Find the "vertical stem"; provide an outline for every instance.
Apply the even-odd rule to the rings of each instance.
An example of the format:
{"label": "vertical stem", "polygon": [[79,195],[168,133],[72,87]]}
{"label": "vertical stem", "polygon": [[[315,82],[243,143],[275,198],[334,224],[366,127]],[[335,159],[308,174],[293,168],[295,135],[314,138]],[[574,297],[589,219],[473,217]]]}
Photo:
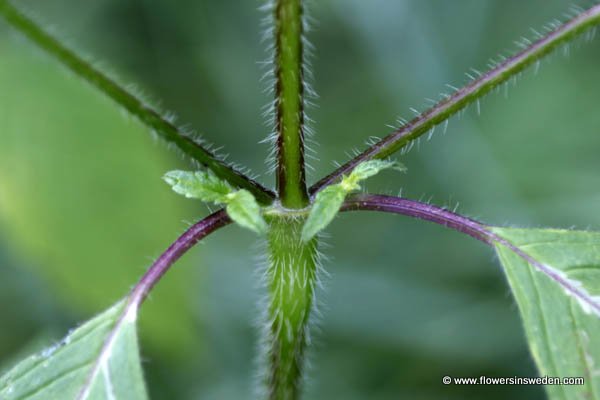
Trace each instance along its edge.
{"label": "vertical stem", "polygon": [[267,354],[269,367],[266,379],[267,392],[269,400],[293,400],[299,398],[302,376],[304,355],[308,340],[308,321],[313,302],[317,268],[317,241],[314,239],[305,244],[300,238],[304,219],[285,217],[273,218],[268,240],[270,258],[266,277],[270,299],[268,310]]}
{"label": "vertical stem", "polygon": [[303,108],[304,82],[302,37],[303,31],[303,13],[302,0],[276,0],[274,11],[275,31],[276,121],[277,147],[277,187],[282,205],[289,208],[304,208],[308,203],[308,198],[305,180],[304,153],[304,119]]}
{"label": "vertical stem", "polygon": [[[498,63],[487,72],[482,74],[475,71],[478,77],[448,96],[444,96],[442,100],[436,104],[356,156],[316,183],[310,189],[311,196],[328,185],[334,183],[362,162],[372,159],[384,159],[434,128],[496,88],[508,81],[529,66],[538,62],[553,51],[573,40],[587,30],[600,25],[600,4],[596,4],[561,25],[556,22],[550,24],[552,30],[548,30],[542,35],[536,32],[537,39],[533,43],[525,39],[525,45],[522,51]],[[589,39],[594,36],[592,30]]]}
{"label": "vertical stem", "polygon": [[[269,263],[266,275],[269,300],[267,308],[267,321],[265,341],[266,347],[265,361],[268,366],[265,383],[267,398],[271,400],[294,400],[299,398],[303,369],[304,355],[308,340],[308,323],[313,301],[317,267],[317,239],[305,243],[300,239],[304,219],[280,216],[271,218],[268,236]],[[273,11],[275,43],[275,119],[277,162],[277,185],[278,197],[283,207],[291,209],[305,208],[309,202],[305,179],[304,150],[304,109],[303,30],[303,0],[275,0]]]}

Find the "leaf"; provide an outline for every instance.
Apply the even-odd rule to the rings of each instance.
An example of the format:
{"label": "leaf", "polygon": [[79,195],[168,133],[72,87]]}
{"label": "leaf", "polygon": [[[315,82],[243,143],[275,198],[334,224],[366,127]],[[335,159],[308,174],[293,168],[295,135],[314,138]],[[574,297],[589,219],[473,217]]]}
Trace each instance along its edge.
{"label": "leaf", "polygon": [[261,214],[261,209],[254,197],[249,191],[242,189],[228,195],[226,211],[230,218],[235,222],[242,226],[260,234],[267,232],[267,226]]}
{"label": "leaf", "polygon": [[395,169],[399,171],[406,171],[406,168],[399,162],[388,160],[380,160],[376,159],[363,162],[356,166],[348,176],[343,177],[341,183],[330,185],[319,191],[316,196],[310,212],[302,231],[302,240],[306,242],[327,226],[335,217],[339,211],[347,194],[360,188],[359,182],[375,175],[385,169]]}
{"label": "leaf", "polygon": [[0,378],[0,398],[6,400],[29,399],[27,400],[98,399],[114,400],[121,399],[135,400],[147,398],[139,356],[135,324],[136,320],[134,309],[127,310],[124,300],[84,324],[65,337],[58,345],[22,361]]}
{"label": "leaf", "polygon": [[227,213],[232,220],[241,226],[260,234],[265,233],[267,229],[267,225],[261,214],[261,208],[252,194],[249,190],[242,189],[236,190],[226,182],[221,180],[209,171],[198,171],[192,172],[175,170],[168,172],[163,178],[172,188],[176,192],[190,198],[196,198],[206,202],[210,202],[226,205],[226,209]]}
{"label": "leaf", "polygon": [[373,176],[377,174],[381,171],[385,169],[394,169],[401,172],[405,172],[407,170],[404,165],[396,161],[388,160],[383,160],[376,159],[367,161],[361,163],[354,168],[350,174],[350,176],[353,180],[360,181],[364,180]]}
{"label": "leaf", "polygon": [[541,376],[562,377],[584,377],[586,385],[547,385],[546,389],[551,399],[600,399],[600,233],[580,231],[494,228],[493,232],[502,239],[495,246],[520,310],[530,348]]}
{"label": "leaf", "polygon": [[339,184],[326,187],[316,194],[315,200],[310,213],[303,227],[302,234],[302,239],[305,243],[309,240],[322,230],[334,219],[341,207],[348,192]]}
{"label": "leaf", "polygon": [[189,198],[196,198],[205,202],[226,203],[226,196],[234,190],[227,182],[220,179],[210,171],[198,171],[192,172],[176,170],[165,174],[163,178],[172,188],[177,193]]}

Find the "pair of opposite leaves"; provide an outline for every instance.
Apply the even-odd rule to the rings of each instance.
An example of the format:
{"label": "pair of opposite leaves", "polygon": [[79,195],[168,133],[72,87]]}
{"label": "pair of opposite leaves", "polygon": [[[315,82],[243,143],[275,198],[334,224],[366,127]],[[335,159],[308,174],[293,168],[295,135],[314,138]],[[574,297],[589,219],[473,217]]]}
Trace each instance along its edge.
{"label": "pair of opposite leaves", "polygon": [[[260,234],[265,234],[268,226],[263,217],[264,210],[260,207],[253,195],[245,189],[237,189],[217,177],[210,170],[193,172],[176,170],[165,174],[164,179],[172,188],[176,192],[189,198],[196,198],[204,201],[226,206],[226,212],[232,220],[241,226]],[[398,162],[386,160],[369,160],[357,165],[349,175],[343,177],[339,183],[328,186],[317,193],[302,230],[302,241],[307,242],[328,225],[338,213],[347,195],[351,192],[360,189],[360,182],[375,175],[385,169],[395,169],[401,171],[406,171],[405,167]]]}

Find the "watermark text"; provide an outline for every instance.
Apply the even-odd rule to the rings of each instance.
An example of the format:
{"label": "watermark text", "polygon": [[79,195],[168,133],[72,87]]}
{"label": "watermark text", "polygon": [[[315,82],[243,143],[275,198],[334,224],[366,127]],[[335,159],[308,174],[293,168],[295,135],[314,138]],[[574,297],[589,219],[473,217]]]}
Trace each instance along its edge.
{"label": "watermark text", "polygon": [[458,377],[444,376],[442,379],[442,383],[446,385],[584,385],[584,377],[553,377],[549,376],[537,377],[522,377],[518,376],[508,377],[490,377],[486,376],[472,377]]}

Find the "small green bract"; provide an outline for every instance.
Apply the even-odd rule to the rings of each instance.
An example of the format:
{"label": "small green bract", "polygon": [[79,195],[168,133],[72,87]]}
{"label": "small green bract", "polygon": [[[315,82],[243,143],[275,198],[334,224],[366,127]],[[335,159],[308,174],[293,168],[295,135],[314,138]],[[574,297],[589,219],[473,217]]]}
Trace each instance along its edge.
{"label": "small green bract", "polygon": [[267,225],[262,216],[260,207],[251,193],[244,189],[243,189],[228,194],[228,201],[226,209],[227,213],[233,221],[244,227],[259,233],[265,233],[267,230]]}
{"label": "small green bract", "polygon": [[227,203],[227,196],[235,190],[229,183],[221,180],[212,173],[205,171],[196,171],[194,172],[175,170],[166,173],[163,178],[172,188],[175,192],[189,198],[196,198],[205,202],[209,202],[223,204]]}
{"label": "small green bract", "polygon": [[328,225],[338,213],[345,199],[346,195],[353,191],[360,189],[360,182],[373,176],[385,169],[393,169],[404,172],[406,171],[406,167],[402,164],[398,162],[389,160],[369,160],[356,166],[348,176],[344,176],[340,183],[329,186],[318,192],[316,196],[310,212],[302,231],[302,240],[306,242],[311,239]]}
{"label": "small green bract", "polygon": [[261,214],[261,208],[252,194],[248,191],[244,189],[236,189],[228,183],[218,178],[211,171],[186,171],[174,170],[165,174],[163,178],[172,188],[175,192],[189,198],[194,198],[199,199],[204,202],[209,202],[220,205],[225,205],[227,213],[232,220],[241,226],[260,234],[265,233],[267,229],[267,225]]}

